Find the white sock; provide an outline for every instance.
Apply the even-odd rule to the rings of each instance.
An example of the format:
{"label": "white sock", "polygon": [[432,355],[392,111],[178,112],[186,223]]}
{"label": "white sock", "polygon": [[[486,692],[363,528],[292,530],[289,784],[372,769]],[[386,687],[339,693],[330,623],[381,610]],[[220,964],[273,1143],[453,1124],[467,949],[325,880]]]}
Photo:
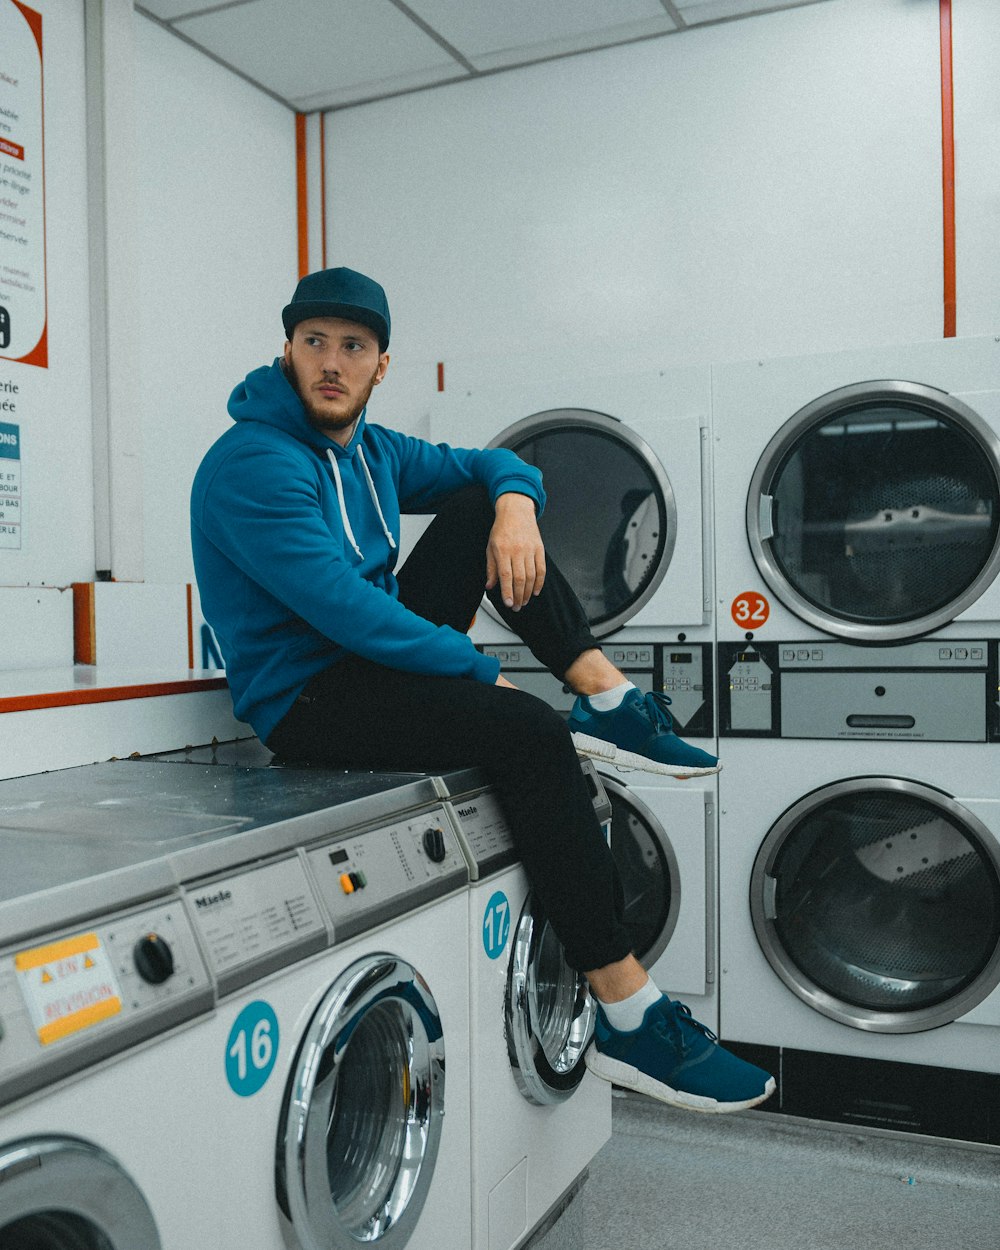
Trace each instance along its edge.
{"label": "white sock", "polygon": [[627,681],[606,691],[596,694],[587,696],[587,700],[595,711],[602,712],[612,711],[619,707],[628,692],[636,687],[632,682]]}
{"label": "white sock", "polygon": [[601,1000],[601,1006],[612,1028],[620,1032],[630,1032],[639,1028],[643,1021],[647,1009],[662,997],[661,991],[649,978],[644,986],[634,994],[621,1001],[606,1003]]}

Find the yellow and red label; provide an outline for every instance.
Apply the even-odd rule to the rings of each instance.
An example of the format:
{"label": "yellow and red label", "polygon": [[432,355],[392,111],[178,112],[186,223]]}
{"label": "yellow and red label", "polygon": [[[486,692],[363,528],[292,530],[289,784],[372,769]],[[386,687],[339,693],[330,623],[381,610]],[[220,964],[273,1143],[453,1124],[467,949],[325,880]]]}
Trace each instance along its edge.
{"label": "yellow and red label", "polygon": [[121,996],[111,960],[96,933],[86,933],[20,952],[14,956],[15,973],[40,1043],[47,1045],[120,1013],[122,1007]]}

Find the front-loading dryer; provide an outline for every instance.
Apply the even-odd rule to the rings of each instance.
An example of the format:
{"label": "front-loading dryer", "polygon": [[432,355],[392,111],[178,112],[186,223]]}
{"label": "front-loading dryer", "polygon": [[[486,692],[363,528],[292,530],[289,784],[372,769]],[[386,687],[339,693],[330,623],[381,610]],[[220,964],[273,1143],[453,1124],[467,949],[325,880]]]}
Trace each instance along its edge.
{"label": "front-loading dryer", "polygon": [[[559,943],[532,894],[513,847],[512,835],[496,795],[476,770],[466,770],[444,776],[448,812],[461,839],[472,875],[468,896],[470,1039],[471,1076],[472,1250],[513,1250],[554,1217],[583,1181],[589,1165],[611,1134],[611,1087],[588,1072],[583,1057],[591,1038],[596,1007],[583,976],[568,966]],[[592,763],[582,762],[598,817],[606,825],[612,811]]]}
{"label": "front-loading dryer", "polygon": [[773,1048],[781,1054],[780,1110],[816,1107],[821,1080],[857,1122],[894,1102],[887,1088],[919,1090],[917,1117],[939,1102],[983,1097],[975,1091],[997,1084],[1000,1068],[1000,784],[991,745],[731,740],[720,782],[720,1031],[724,1041]]}
{"label": "front-loading dryer", "polygon": [[625,919],[632,937],[632,950],[662,991],[689,1004],[696,1019],[718,1031],[717,800],[718,779],[715,775],[682,782],[639,771],[597,765],[611,808],[611,847],[622,882],[625,902]]}
{"label": "front-loading dryer", "polygon": [[[720,707],[720,735],[779,733],[788,697],[808,705],[802,694],[821,673],[861,674],[850,724],[824,724],[822,699],[785,736],[923,739],[946,736],[921,728],[907,704],[914,689],[958,678],[974,686],[991,688],[989,725],[980,725],[976,741],[997,730],[997,642],[1000,627],[1000,341],[982,338],[718,366],[712,371],[717,555],[716,576],[720,689],[734,691],[733,704]],[[763,686],[772,693],[772,708],[763,720],[763,702],[742,697]],[[887,682],[879,677],[882,668],[895,675]]]}
{"label": "front-loading dryer", "polygon": [[[593,631],[606,652],[641,690],[667,691],[678,730],[688,736],[713,737],[711,488],[709,426],[711,405],[710,374],[706,366],[635,372],[626,376],[553,378],[528,389],[487,382],[438,396],[430,417],[431,438],[457,446],[506,446],[541,470],[548,501],[540,523],[544,543],[579,596]],[[548,675],[485,599],[471,630],[474,641],[499,659],[512,681],[566,711],[573,701],[567,689]]]}

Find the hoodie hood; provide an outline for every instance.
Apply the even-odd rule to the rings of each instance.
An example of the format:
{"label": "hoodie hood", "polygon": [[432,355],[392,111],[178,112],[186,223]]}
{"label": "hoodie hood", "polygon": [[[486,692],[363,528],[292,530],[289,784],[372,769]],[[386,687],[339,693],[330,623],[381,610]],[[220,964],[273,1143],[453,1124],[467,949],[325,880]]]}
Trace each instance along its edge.
{"label": "hoodie hood", "polygon": [[286,375],[281,357],[276,357],[272,365],[261,367],[253,371],[233,389],[228,402],[228,412],[235,422],[259,422],[280,429],[325,457],[330,451],[339,458],[353,458],[364,432],[366,409],[359,416],[351,439],[345,447],[331,439],[311,425],[301,399]]}

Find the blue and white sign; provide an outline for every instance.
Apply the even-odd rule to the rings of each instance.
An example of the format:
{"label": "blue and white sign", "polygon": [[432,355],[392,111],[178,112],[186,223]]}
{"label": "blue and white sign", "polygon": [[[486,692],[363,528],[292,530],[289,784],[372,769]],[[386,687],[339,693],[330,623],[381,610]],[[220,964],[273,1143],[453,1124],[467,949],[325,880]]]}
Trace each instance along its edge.
{"label": "blue and white sign", "polygon": [[279,1038],[278,1020],[272,1006],[263,1000],[256,1000],[244,1007],[235,1020],[226,1043],[225,1062],[226,1077],[231,1089],[241,1097],[253,1096],[261,1089],[271,1074],[277,1057]]}
{"label": "blue and white sign", "polygon": [[19,549],[21,545],[21,462],[19,425],[0,423],[0,549]]}
{"label": "blue and white sign", "polygon": [[485,909],[482,927],[482,933],[485,952],[490,959],[497,959],[506,948],[510,927],[510,905],[507,896],[501,891],[497,891],[490,898]]}

